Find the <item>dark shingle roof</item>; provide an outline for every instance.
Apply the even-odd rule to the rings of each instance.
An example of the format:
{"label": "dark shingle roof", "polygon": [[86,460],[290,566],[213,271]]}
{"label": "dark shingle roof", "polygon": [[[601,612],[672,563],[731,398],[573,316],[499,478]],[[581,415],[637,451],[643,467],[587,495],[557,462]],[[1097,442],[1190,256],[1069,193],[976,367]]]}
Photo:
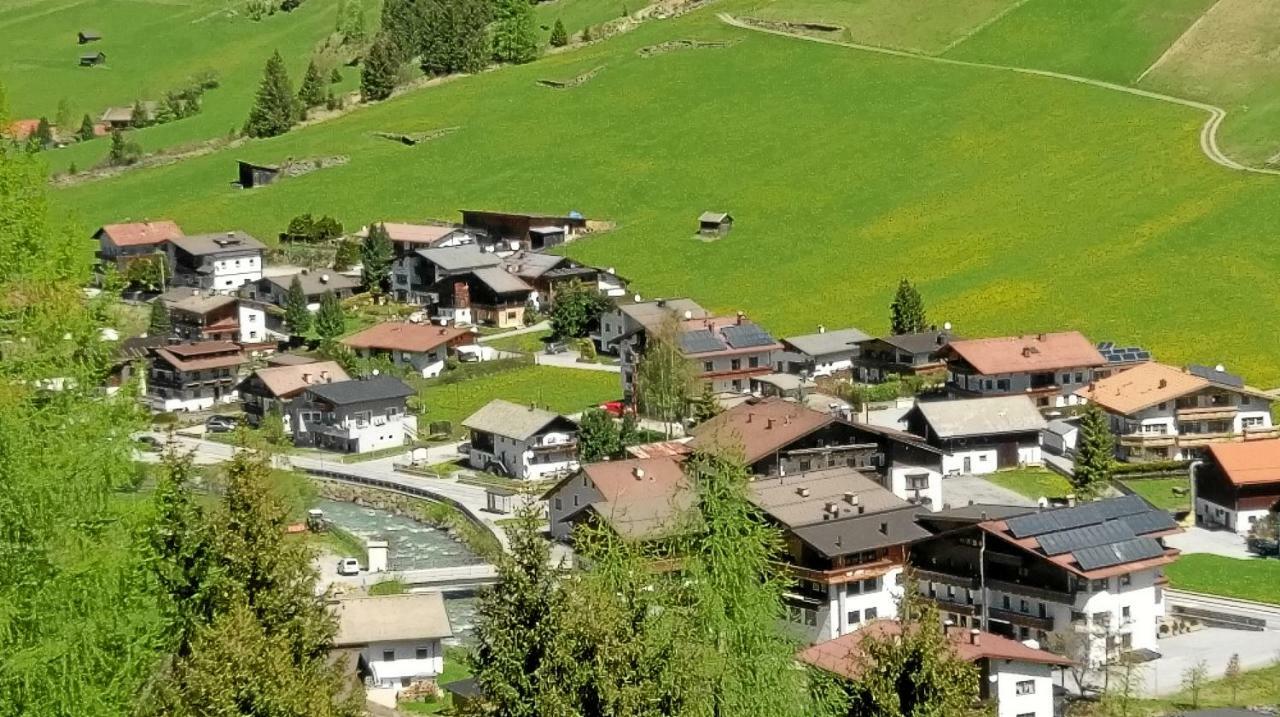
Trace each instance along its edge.
{"label": "dark shingle roof", "polygon": [[310,391],[313,395],[335,405],[346,405],[364,402],[379,401],[398,398],[404,398],[415,395],[416,391],[401,380],[390,376],[380,375],[367,378],[313,386]]}

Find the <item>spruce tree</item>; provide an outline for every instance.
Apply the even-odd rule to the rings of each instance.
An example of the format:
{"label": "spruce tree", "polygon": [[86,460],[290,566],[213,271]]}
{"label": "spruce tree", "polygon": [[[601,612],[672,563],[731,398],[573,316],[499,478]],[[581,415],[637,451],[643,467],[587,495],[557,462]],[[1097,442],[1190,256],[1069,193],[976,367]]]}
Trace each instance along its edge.
{"label": "spruce tree", "polygon": [[379,33],[371,46],[361,69],[361,97],[364,102],[383,100],[389,97],[395,88],[399,70],[398,53],[390,36],[385,33]]}
{"label": "spruce tree", "polygon": [[39,118],[36,130],[32,138],[41,148],[46,148],[53,144],[53,136],[51,124],[47,118],[43,116]]}
{"label": "spruce tree", "polygon": [[691,418],[697,423],[702,423],[713,418],[721,412],[721,405],[717,402],[710,383],[704,383],[702,392],[698,396],[692,403],[691,410]]}
{"label": "spruce tree", "polygon": [[586,410],[580,419],[578,436],[580,461],[590,463],[612,458],[621,453],[622,447],[618,426],[607,412],[596,408]]}
{"label": "spruce tree", "polygon": [[80,141],[88,141],[96,138],[95,125],[89,115],[85,114],[82,119],[81,125],[78,134]]}
{"label": "spruce tree", "polygon": [[322,295],[315,319],[315,329],[320,338],[329,341],[341,336],[345,329],[345,314],[342,304],[334,292],[329,290]]}
{"label": "spruce tree", "polygon": [[370,226],[368,233],[361,246],[361,272],[362,284],[367,291],[377,294],[388,293],[391,285],[391,273],[394,251],[389,235],[382,223]]}
{"label": "spruce tree", "polygon": [[422,22],[419,34],[419,53],[423,69],[427,73],[437,75],[461,72],[476,72],[485,68],[491,59],[493,47],[488,34],[488,27],[493,15],[490,0],[427,0],[422,10]]}
{"label": "spruce tree", "polygon": [[299,276],[295,275],[292,280],[284,298],[285,320],[289,327],[292,335],[297,336],[304,336],[312,329],[313,317],[308,307],[307,297],[302,286]]}
{"label": "spruce tree", "polygon": [[314,58],[309,63],[301,86],[298,95],[299,104],[303,111],[325,104],[325,87],[321,71]]}
{"label": "spruce tree", "polygon": [[152,500],[155,515],[144,533],[150,570],[160,586],[165,617],[170,629],[170,649],[179,655],[188,654],[191,642],[198,628],[212,619],[214,602],[220,587],[213,542],[212,524],[192,494],[190,483],[195,476],[191,457],[171,452],[165,455]]}
{"label": "spruce tree", "polygon": [[149,126],[151,122],[151,118],[145,103],[141,100],[136,100],[132,107],[130,125],[132,128],[139,129]]}
{"label": "spruce tree", "polygon": [[164,337],[169,336],[172,330],[172,325],[169,313],[162,300],[158,298],[152,301],[150,311],[148,330],[149,336],[160,337]]}
{"label": "spruce tree", "polygon": [[343,78],[341,72],[338,67],[335,66],[331,71],[329,78],[329,84],[337,84],[342,82]]}
{"label": "spruce tree", "polygon": [[1078,498],[1088,500],[1097,497],[1106,491],[1114,469],[1114,439],[1110,429],[1107,415],[1094,403],[1089,403],[1083,413],[1079,426],[1079,437],[1075,457],[1073,473],[1070,480]]}
{"label": "spruce tree", "polygon": [[276,51],[267,62],[264,71],[264,75],[258,89],[255,102],[243,131],[250,137],[271,137],[285,133],[296,124],[299,113],[292,87],[281,55]]}
{"label": "spruce tree", "polygon": [[552,47],[565,47],[568,43],[568,35],[561,19],[557,18],[551,32],[549,42]]}
{"label": "spruce tree", "polygon": [[521,64],[529,62],[537,58],[539,49],[535,18],[530,0],[495,0],[495,21],[493,27],[493,58],[499,62]]}
{"label": "spruce tree", "polygon": [[340,272],[348,271],[358,263],[360,262],[360,244],[349,238],[343,238],[340,241],[336,250],[333,266],[334,270]]}
{"label": "spruce tree", "polygon": [[927,323],[923,301],[918,291],[906,278],[901,280],[891,306],[891,334],[897,335],[921,332],[925,330]]}

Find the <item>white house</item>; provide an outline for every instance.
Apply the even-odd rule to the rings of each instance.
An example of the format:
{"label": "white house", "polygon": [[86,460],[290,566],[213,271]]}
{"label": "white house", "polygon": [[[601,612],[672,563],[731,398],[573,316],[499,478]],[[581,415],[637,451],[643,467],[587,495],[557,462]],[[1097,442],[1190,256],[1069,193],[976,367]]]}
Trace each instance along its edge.
{"label": "white house", "polygon": [[911,432],[924,437],[932,445],[946,452],[943,458],[943,474],[989,474],[999,469],[1042,464],[1040,441],[1046,423],[1030,397],[1023,395],[1014,395],[954,400],[918,402],[905,418]]}
{"label": "white house", "polygon": [[280,337],[279,333],[268,328],[268,315],[265,306],[255,301],[242,299],[237,302],[238,325],[238,338],[241,343],[247,344],[271,341]]}
{"label": "white house", "polygon": [[173,283],[194,286],[223,293],[234,293],[244,285],[262,279],[264,244],[242,231],[169,238],[166,244]]}
{"label": "white house", "polygon": [[415,390],[399,379],[384,374],[360,379],[311,385],[298,398],[288,405],[289,421],[295,444],[351,453],[361,453],[402,446],[417,436],[417,417],[407,412],[406,399],[416,394]]}
{"label": "white house", "polygon": [[426,379],[437,376],[442,372],[450,350],[475,343],[471,330],[454,326],[442,326],[401,322],[384,322],[342,339],[342,343],[351,348],[362,357],[382,356],[388,358],[394,365],[407,367]]}
{"label": "white house", "polygon": [[[1073,661],[1039,648],[1035,643],[1024,643],[979,630],[937,626],[945,631],[951,648],[960,659],[974,664],[980,672],[979,693],[981,699],[996,702],[996,717],[1054,717],[1053,670],[1069,666]],[[895,620],[880,620],[839,638],[816,644],[800,652],[798,656],[801,661],[845,679],[859,681],[872,666],[865,640],[897,640],[902,634],[902,625]]]}
{"label": "white house", "polygon": [[462,423],[470,432],[469,463],[475,468],[499,473],[522,480],[536,480],[558,476],[578,470],[577,424],[564,416],[529,405],[524,406],[495,398]]}
{"label": "white house", "polygon": [[333,603],[330,608],[338,619],[339,627],[334,640],[334,648],[359,650],[358,671],[368,686],[385,688],[406,687],[417,682],[436,679],[444,670],[443,640],[453,635],[441,592],[423,592],[396,595],[346,598]]}
{"label": "white house", "polygon": [[238,344],[223,341],[207,341],[194,343],[170,345],[151,349],[152,358],[146,385],[148,404],[157,411],[197,411],[210,409],[219,404],[234,402],[238,397],[239,371],[247,361]]}
{"label": "white house", "polygon": [[829,376],[840,371],[852,371],[854,355],[858,353],[857,342],[869,340],[870,336],[856,328],[829,331],[823,326],[819,326],[816,333],[782,339],[784,350],[775,357],[778,372],[809,375],[814,377]]}

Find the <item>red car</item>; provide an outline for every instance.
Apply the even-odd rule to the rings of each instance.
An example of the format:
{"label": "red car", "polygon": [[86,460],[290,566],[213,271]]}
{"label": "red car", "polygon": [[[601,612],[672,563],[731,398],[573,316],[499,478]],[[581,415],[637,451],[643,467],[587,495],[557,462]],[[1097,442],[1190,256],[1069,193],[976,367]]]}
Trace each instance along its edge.
{"label": "red car", "polygon": [[620,418],[627,414],[634,414],[634,408],[623,401],[612,401],[601,404],[598,408],[615,417]]}

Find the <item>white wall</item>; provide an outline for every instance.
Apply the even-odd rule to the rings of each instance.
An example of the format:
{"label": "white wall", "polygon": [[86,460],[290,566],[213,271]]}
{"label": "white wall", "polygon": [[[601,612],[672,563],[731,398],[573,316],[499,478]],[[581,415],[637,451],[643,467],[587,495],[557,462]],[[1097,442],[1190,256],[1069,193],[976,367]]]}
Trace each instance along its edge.
{"label": "white wall", "polygon": [[814,376],[829,376],[838,371],[851,370],[853,362],[851,355],[844,358],[836,359],[832,359],[829,357],[823,357],[830,360],[815,360]]}
{"label": "white wall", "polygon": [[[1126,586],[1119,585],[1121,576],[1109,577],[1107,590],[1078,593],[1075,609],[1084,612],[1092,625],[1094,616],[1101,613],[1110,615],[1111,632],[1117,634],[1117,641],[1127,633],[1131,638],[1130,649],[1149,649],[1156,650],[1158,630],[1157,619],[1164,614],[1163,591],[1154,586],[1158,570],[1148,569],[1128,574],[1131,583]],[[1105,655],[1105,640],[1101,635],[1101,628],[1094,628],[1095,639],[1089,656],[1092,662],[1101,662]],[[1125,619],[1123,615],[1125,607],[1129,608],[1129,617]]]}
{"label": "white wall", "polygon": [[1268,514],[1267,509],[1260,509],[1244,511],[1237,511],[1233,507],[1220,505],[1204,498],[1197,497],[1196,506],[1197,522],[1207,527],[1212,526],[1221,526],[1240,534],[1247,534],[1253,526],[1254,521],[1260,520]]}
{"label": "white wall", "polygon": [[234,390],[228,390],[216,401],[211,395],[186,399],[174,397],[163,398],[156,396],[149,396],[148,401],[154,410],[167,412],[184,411],[192,412],[211,409],[218,404],[232,403],[238,399],[238,392]]}
{"label": "white wall", "polygon": [[247,305],[242,302],[238,305],[239,333],[239,341],[243,343],[256,343],[269,341],[268,331],[266,325],[266,316],[265,311],[256,307]]}
{"label": "white wall", "polygon": [[928,487],[920,492],[920,496],[928,498],[931,502],[929,507],[933,510],[941,510],[944,502],[942,474],[927,467],[895,463],[890,470],[890,490],[899,497],[905,499],[911,498],[916,492],[907,488],[907,475],[928,474]]}
{"label": "white wall", "polygon": [[[360,651],[375,676],[375,685],[381,687],[399,687],[403,677],[411,680],[435,677],[443,672],[444,666],[443,648],[440,639],[417,641],[395,641],[370,644]],[[426,648],[428,657],[419,660],[416,655],[419,648]],[[390,661],[384,660],[384,653],[387,649],[393,651],[394,659]]]}
{"label": "white wall", "polygon": [[[997,702],[997,717],[1017,717],[1030,714],[1036,717],[1054,717],[1053,688],[1053,667],[1046,664],[1004,660],[988,660],[990,675],[996,678],[993,693]],[[1030,682],[1031,691],[1027,694],[1018,694],[1018,684]]]}
{"label": "white wall", "polygon": [[964,460],[967,456],[972,461],[968,473],[976,475],[995,472],[997,465],[997,451],[993,448],[979,448],[968,450],[960,451],[942,456],[943,473],[947,474],[966,473],[964,469]]}

